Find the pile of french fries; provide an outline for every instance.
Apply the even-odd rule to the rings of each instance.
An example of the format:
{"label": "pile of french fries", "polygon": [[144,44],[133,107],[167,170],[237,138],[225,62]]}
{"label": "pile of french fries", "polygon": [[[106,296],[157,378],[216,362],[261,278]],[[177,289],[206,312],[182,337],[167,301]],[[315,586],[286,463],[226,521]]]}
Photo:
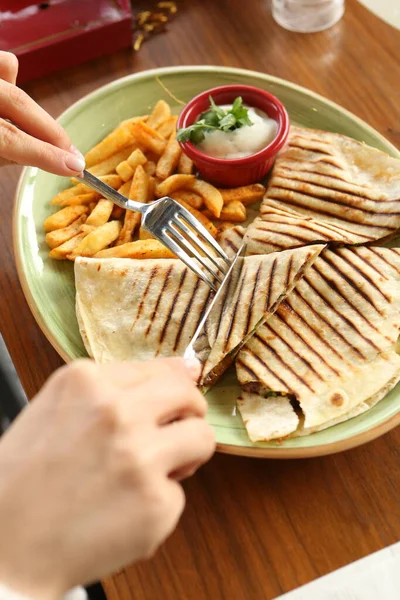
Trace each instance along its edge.
{"label": "pile of french fries", "polygon": [[[176,139],[176,116],[172,116],[170,107],[165,101],[159,100],[150,115],[134,117],[124,121],[86,154],[86,169],[128,198],[146,203],[163,196],[170,196],[190,211],[209,231],[215,238],[225,228],[247,220],[247,206],[261,200],[266,190],[260,183],[232,189],[218,189],[209,183],[196,177],[193,163],[182,151]],[[168,258],[175,256],[141,227],[141,215],[118,207],[84,184],[72,179],[72,186],[56,195],[50,203],[60,209],[45,220],[44,227],[51,258],[59,260],[73,260],[77,257]]]}

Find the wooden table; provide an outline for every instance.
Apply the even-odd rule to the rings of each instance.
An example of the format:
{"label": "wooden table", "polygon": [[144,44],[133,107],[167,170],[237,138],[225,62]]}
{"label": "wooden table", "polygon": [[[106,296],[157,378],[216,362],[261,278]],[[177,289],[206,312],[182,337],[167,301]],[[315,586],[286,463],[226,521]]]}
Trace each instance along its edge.
{"label": "wooden table", "polygon": [[[400,539],[400,433],[398,429],[365,446],[336,456],[298,461],[263,461],[219,455],[186,483],[187,508],[178,528],[153,560],[129,568],[104,582],[109,600],[268,600]],[[400,145],[400,32],[383,23],[354,0],[347,0],[346,16],[336,27],[322,33],[305,36],[286,32],[272,21],[269,0],[186,0],[166,33],[148,41],[138,53],[126,51],[27,85],[25,89],[55,117],[84,94],[110,81],[136,71],[160,66],[190,64],[215,64],[253,69],[291,80],[334,100],[367,121],[395,144]],[[32,396],[62,362],[37,327],[21,292],[14,264],[11,236],[12,200],[19,172],[19,167],[2,168],[0,179],[1,203],[0,231],[1,255],[0,290],[0,327],[28,395]]]}

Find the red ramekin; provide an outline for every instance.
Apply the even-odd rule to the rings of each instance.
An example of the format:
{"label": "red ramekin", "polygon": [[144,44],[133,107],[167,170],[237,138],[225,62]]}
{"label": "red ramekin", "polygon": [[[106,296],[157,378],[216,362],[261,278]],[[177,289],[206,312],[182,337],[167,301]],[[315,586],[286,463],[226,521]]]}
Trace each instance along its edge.
{"label": "red ramekin", "polygon": [[246,157],[234,159],[220,159],[206,155],[190,142],[180,143],[183,152],[192,159],[201,177],[217,186],[226,187],[236,187],[262,181],[272,166],[276,155],[286,141],[289,131],[289,117],[284,106],[275,96],[264,90],[252,86],[242,85],[224,85],[205,91],[193,98],[183,109],[178,119],[177,129],[184,128],[194,123],[200,115],[209,108],[209,96],[211,96],[218,105],[231,104],[237,96],[241,96],[245,105],[260,109],[277,122],[278,130],[275,138],[265,148],[254,154]]}

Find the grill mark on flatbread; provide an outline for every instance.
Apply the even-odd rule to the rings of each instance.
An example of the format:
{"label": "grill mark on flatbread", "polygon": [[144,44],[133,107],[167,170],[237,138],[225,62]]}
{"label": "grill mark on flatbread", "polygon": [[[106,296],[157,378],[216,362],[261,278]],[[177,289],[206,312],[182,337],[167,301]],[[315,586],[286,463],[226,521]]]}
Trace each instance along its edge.
{"label": "grill mark on flatbread", "polygon": [[148,281],[144,292],[140,301],[136,317],[131,327],[131,331],[133,330],[134,326],[140,317],[146,298],[152,282],[159,269],[158,265],[156,265],[151,271],[150,276]]}
{"label": "grill mark on flatbread", "polygon": [[186,277],[188,273],[188,269],[186,269],[182,272],[179,283],[177,291],[172,299],[168,313],[167,317],[166,317],[164,325],[160,334],[159,343],[159,347],[157,351],[157,355],[159,353],[160,347],[163,341],[170,322],[170,318],[179,297]]}
{"label": "grill mark on flatbread", "polygon": [[276,267],[277,258],[275,257],[274,257],[269,275],[268,286],[268,291],[266,297],[266,301],[264,311],[266,312],[268,309],[270,305],[270,301],[271,295],[272,285],[274,278]]}
{"label": "grill mark on flatbread", "polygon": [[[305,319],[292,305],[290,296],[289,295],[285,302],[289,307],[297,316],[301,321],[303,325],[307,327],[320,341],[323,345],[331,351],[341,360],[347,362],[339,351],[324,338],[319,330],[315,328],[309,323]],[[292,293],[296,295],[311,311],[318,316],[320,320],[324,320],[314,311],[310,305],[301,295],[295,288]],[[343,341],[353,349],[346,339],[338,333],[335,330],[328,322],[324,321],[330,328],[334,332],[338,335],[343,338]],[[281,313],[281,305],[277,311],[280,316]]]}
{"label": "grill mark on flatbread", "polygon": [[370,296],[366,293],[365,289],[360,288],[351,278],[349,274],[345,274],[333,260],[325,253],[324,258],[325,262],[329,264],[331,268],[347,282],[349,286],[353,288],[355,292],[361,296],[374,308],[376,312],[382,316],[384,314],[375,304]]}
{"label": "grill mark on flatbread", "polygon": [[262,263],[260,262],[256,273],[254,286],[252,292],[251,298],[249,304],[247,315],[245,331],[246,335],[249,331],[250,323],[251,319],[254,300],[257,291],[262,268]]}
{"label": "grill mark on flatbread", "polygon": [[[313,180],[313,175],[321,177],[332,178],[332,176],[322,173],[317,173],[314,171],[292,171],[288,169],[287,173],[283,165],[279,168],[283,170],[282,175],[278,172],[274,172],[275,177],[289,181],[293,181],[302,183],[308,186],[314,186],[318,188],[321,188],[328,192],[334,191],[344,195],[354,196],[354,200],[364,200],[377,203],[394,204],[398,204],[399,199],[390,200],[383,198],[376,199],[371,197],[365,193],[369,189],[361,190],[355,190],[338,186],[331,185],[328,187],[324,183]],[[296,177],[297,173],[303,173],[304,178]],[[311,175],[310,179],[307,180],[306,175]],[[349,182],[346,181],[350,186],[355,186]],[[368,211],[372,213],[376,211]]]}
{"label": "grill mark on flatbread", "polygon": [[[268,193],[268,198],[274,198],[273,191],[278,190],[293,192],[300,196],[305,196],[333,206],[343,206],[352,210],[374,215],[377,217],[382,216],[389,217],[396,216],[400,216],[400,212],[382,212],[381,209],[377,210],[370,209],[360,206],[356,207],[344,200],[340,200],[336,197],[332,198],[326,195],[321,196],[309,189],[306,191],[302,188],[301,190],[280,184],[274,182]],[[322,213],[328,216],[335,216],[340,219],[348,220],[334,212],[326,211]],[[297,206],[307,208],[307,203],[301,204],[293,203]],[[309,209],[316,212],[322,212],[317,210],[313,205]],[[330,190],[321,186],[320,187],[326,190],[329,194]],[[306,184],[308,188],[312,185],[317,185],[315,184]],[[355,218],[350,221],[357,223]],[[386,226],[379,226],[382,228],[386,228]],[[367,226],[373,226],[368,223]],[[397,229],[397,227],[393,227],[392,229]],[[292,198],[288,201],[291,203]]]}
{"label": "grill mark on flatbread", "polygon": [[317,149],[315,148],[311,145],[307,146],[303,146],[295,143],[295,140],[291,140],[287,145],[287,148],[296,148],[302,150],[311,150],[316,154],[322,154],[326,156],[334,158],[334,154],[326,150],[324,150],[319,147]]}
{"label": "grill mark on flatbread", "polygon": [[[289,354],[291,352],[297,356],[307,367],[311,371],[323,382],[324,378],[314,367],[309,361],[300,354],[297,351],[293,346],[289,345],[279,332],[274,328],[267,321],[264,325],[265,329],[268,329],[272,333],[273,333],[276,338],[279,338],[285,347],[285,353]],[[307,383],[307,388],[312,389],[308,384]],[[307,347],[310,348],[310,347],[307,343]],[[301,378],[302,382],[304,380]],[[271,349],[271,346],[268,347]]]}
{"label": "grill mark on flatbread", "polygon": [[199,326],[205,310],[208,305],[209,301],[211,301],[211,297],[213,294],[214,293],[212,289],[210,288],[208,292],[207,296],[204,302],[203,310],[201,312],[199,316],[195,328],[194,326],[194,331],[196,331]]}
{"label": "grill mark on flatbread", "polygon": [[[360,331],[349,319],[338,311],[332,302],[325,297],[314,285],[306,274],[304,279],[307,283],[321,299],[326,305],[330,307],[332,311],[336,313],[340,319],[346,323],[351,328],[362,338],[375,350],[379,352],[380,350],[378,346],[377,346],[363,334]],[[320,276],[323,279],[318,269],[314,264],[314,269]],[[340,293],[340,297],[346,302],[348,301]],[[365,358],[360,351],[358,351],[363,358]]]}
{"label": "grill mark on flatbread", "polygon": [[[150,318],[150,322],[147,328],[145,334],[146,338],[149,334],[153,324],[155,315],[157,311],[160,301],[169,281],[170,281],[170,276],[172,272],[173,268],[173,265],[171,265],[166,272],[164,278],[163,284],[161,287],[159,294],[157,298],[156,303],[151,316]],[[133,330],[133,325],[132,328]]]}
{"label": "grill mark on flatbread", "polygon": [[[341,223],[338,225],[329,222],[319,221],[315,218],[293,211],[293,214],[287,213],[282,217],[283,213],[278,212],[276,208],[266,204],[260,207],[261,215],[261,223],[271,223],[286,224],[291,227],[307,227],[314,232],[319,234],[321,229],[328,230],[335,234],[343,236],[343,232],[363,238],[370,241],[374,239],[374,236],[363,234],[347,228]],[[253,223],[259,228],[258,221]],[[331,241],[340,241],[334,239]],[[271,207],[271,211],[267,209]],[[265,218],[266,214],[269,217]]]}
{"label": "grill mark on flatbread", "polygon": [[255,372],[254,374],[254,371],[239,359],[236,359],[236,364],[241,366],[239,367],[243,368],[256,382],[258,378]]}
{"label": "grill mark on flatbread", "polygon": [[[288,372],[292,373],[295,379],[296,379],[313,393],[315,393],[315,391],[311,385],[297,373],[291,366],[280,354],[276,349],[269,345],[255,332],[254,338],[256,339],[274,355],[278,362],[284,366]],[[275,371],[269,367],[268,368],[274,375],[276,377]],[[286,385],[290,390],[291,388],[287,383]]]}
{"label": "grill mark on flatbread", "polygon": [[[317,176],[324,177],[346,183],[350,185],[354,185],[345,177],[345,173],[340,172],[340,177],[339,173],[334,175],[331,173],[326,173],[322,171],[304,169],[292,168],[287,164],[281,164],[274,170],[274,174],[281,170],[289,173],[294,177],[298,173],[304,176],[309,174]],[[362,187],[368,187],[363,184],[356,184]],[[291,157],[288,161],[292,161]],[[339,188],[333,188],[334,189],[341,189]],[[293,162],[299,162],[298,160]]]}
{"label": "grill mark on flatbread", "polygon": [[289,286],[290,278],[291,273],[293,264],[293,253],[290,257],[289,263],[287,267],[287,270],[285,284],[285,289],[287,290]]}
{"label": "grill mark on flatbread", "polygon": [[[380,331],[372,322],[367,319],[365,315],[344,293],[339,287],[336,281],[328,278],[318,267],[319,266],[314,266],[316,271],[329,287],[343,299],[368,325],[378,333],[380,333]],[[379,352],[379,348],[375,344],[363,336],[362,337]],[[352,324],[353,328],[357,330],[360,335],[362,335],[359,331],[357,327]],[[391,341],[390,337],[384,336],[390,343]],[[345,319],[350,324],[351,324],[351,320]],[[375,307],[370,303],[371,306]]]}
{"label": "grill mark on flatbread", "polygon": [[238,294],[233,312],[233,314],[228,327],[225,337],[225,341],[223,351],[225,352],[229,343],[230,335],[236,321],[236,317],[238,316],[238,307],[241,300],[242,293],[245,280],[245,270],[242,274],[239,291]]}
{"label": "grill mark on flatbread", "polygon": [[[341,338],[344,343],[357,354],[363,359],[365,359],[364,355],[340,332],[336,330],[324,316],[315,310],[313,306],[300,294],[296,288],[292,292],[299,296],[299,298],[303,301],[319,320],[323,321],[330,329],[334,334]],[[326,342],[332,350],[342,358],[342,357],[335,349],[331,344]]]}
{"label": "grill mark on flatbread", "polygon": [[[371,251],[377,256],[384,262],[385,262],[398,273],[400,273],[400,269],[399,265],[394,264],[390,261],[388,260],[387,255],[388,254],[383,255],[379,253],[377,249],[372,247],[369,247],[370,252]],[[386,277],[387,278],[383,273],[382,276]],[[392,249],[396,251],[398,249]]]}
{"label": "grill mark on flatbread", "polygon": [[[281,322],[298,338],[306,345],[310,352],[317,356],[320,361],[338,377],[342,374],[336,369],[325,359],[323,355],[318,352],[311,346],[302,332],[300,327],[299,331],[295,328],[296,324],[289,324],[285,317],[289,311],[311,330],[316,337],[326,346],[331,349],[329,345],[325,341],[319,334],[319,332],[314,331],[304,319],[301,315],[294,311],[291,307],[288,310],[288,304],[284,301],[277,310],[273,317]],[[336,352],[337,356],[341,357],[340,353]]]}
{"label": "grill mark on flatbread", "polygon": [[[246,346],[245,349],[246,353],[251,354],[254,359],[261,364],[263,368],[269,372],[272,376],[284,386],[285,391],[289,391],[290,389],[286,382],[278,375],[273,371],[270,368],[258,355],[253,352],[251,348]],[[243,356],[241,362],[243,365]],[[258,379],[257,375],[255,379]]]}
{"label": "grill mark on flatbread", "polygon": [[[173,347],[173,351],[175,352],[179,344],[183,328],[186,322],[190,310],[192,306],[198,290],[200,283],[200,279],[197,279],[194,286],[190,299],[186,306],[185,310],[180,322]],[[201,315],[204,313],[201,311]]]}
{"label": "grill mark on flatbread", "polygon": [[[355,225],[361,225],[365,227],[378,229],[385,230],[394,231],[398,229],[396,226],[382,225],[367,223],[367,224],[358,222],[355,220],[347,217],[343,215],[339,215],[333,212],[326,211],[321,208],[313,206],[311,208],[305,204],[301,203],[300,201],[296,202],[293,198],[284,198],[285,203],[304,209],[312,210],[312,212],[323,215],[327,217],[331,217],[335,218],[340,221],[344,220],[343,221],[351,223]],[[272,193],[274,189],[280,189],[283,191],[288,191],[283,188],[278,187],[280,186],[274,186],[269,192],[268,199],[271,199],[282,202],[283,201],[281,197],[275,197]],[[301,195],[306,195],[302,193]]]}
{"label": "grill mark on flatbread", "polygon": [[[365,279],[378,291],[387,302],[391,302],[391,298],[385,294],[369,275],[362,270],[361,268],[349,260],[345,253],[342,249],[338,249],[337,254],[352,268],[353,268]],[[364,261],[368,266],[373,266],[369,262],[365,260],[366,259],[358,254],[356,255]]]}
{"label": "grill mark on flatbread", "polygon": [[268,245],[272,248],[277,248],[278,250],[283,247],[275,243],[273,243],[269,241],[266,242],[266,241],[267,240],[255,237],[254,236],[253,240],[256,241],[263,243],[268,243]]}
{"label": "grill mark on flatbread", "polygon": [[[259,231],[264,231],[273,234],[278,235],[296,240],[299,242],[306,242],[311,240],[307,237],[296,235],[292,232],[293,228],[301,227],[299,225],[291,225],[291,229],[289,233],[285,231],[280,231],[276,229],[275,230],[265,226],[265,221],[256,226]],[[328,237],[319,231],[317,232],[310,227],[309,230],[321,236],[321,239],[332,240],[332,237]]]}

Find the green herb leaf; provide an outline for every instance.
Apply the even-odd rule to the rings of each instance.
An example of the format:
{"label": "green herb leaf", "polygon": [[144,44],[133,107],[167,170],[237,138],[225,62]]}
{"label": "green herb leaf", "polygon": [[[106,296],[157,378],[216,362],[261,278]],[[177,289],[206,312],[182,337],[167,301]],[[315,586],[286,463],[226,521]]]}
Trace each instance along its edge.
{"label": "green herb leaf", "polygon": [[211,96],[209,98],[210,104],[210,108],[200,116],[199,120],[195,123],[186,128],[179,129],[177,133],[177,140],[181,142],[186,142],[190,141],[195,144],[199,144],[203,141],[207,130],[233,131],[243,126],[249,126],[253,124],[248,115],[248,109],[243,106],[243,102],[241,97],[237,97],[233,103],[231,109],[226,110],[217,105]]}

